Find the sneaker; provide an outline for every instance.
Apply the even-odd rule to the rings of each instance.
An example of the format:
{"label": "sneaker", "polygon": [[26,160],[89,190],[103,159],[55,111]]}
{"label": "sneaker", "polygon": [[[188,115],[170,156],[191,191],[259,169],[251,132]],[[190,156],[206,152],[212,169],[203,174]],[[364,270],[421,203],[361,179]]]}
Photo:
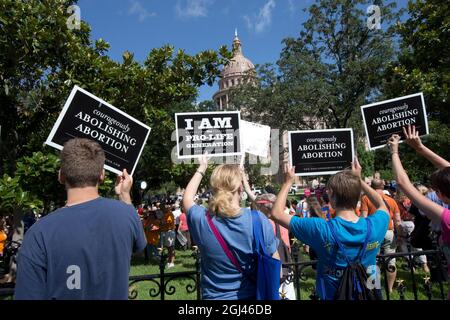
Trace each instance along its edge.
{"label": "sneaker", "polygon": [[174,263],[167,263],[166,266],[167,269],[175,267]]}

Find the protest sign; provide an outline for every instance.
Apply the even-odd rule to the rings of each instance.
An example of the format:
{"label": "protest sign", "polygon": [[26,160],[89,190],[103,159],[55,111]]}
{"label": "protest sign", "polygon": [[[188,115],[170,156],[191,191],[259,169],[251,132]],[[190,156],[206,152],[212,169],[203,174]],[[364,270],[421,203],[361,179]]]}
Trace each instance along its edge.
{"label": "protest sign", "polygon": [[354,157],[353,134],[353,129],[329,129],[325,130],[305,130],[288,132],[289,146],[289,157],[290,165],[295,166],[295,173],[297,176],[330,175],[350,167]]}
{"label": "protest sign", "polygon": [[207,152],[209,156],[228,156],[241,155],[240,120],[240,111],[233,111],[231,112],[203,112],[179,113],[175,114],[177,142],[177,154],[179,159],[194,158],[198,158]]}
{"label": "protest sign", "polygon": [[424,100],[422,92],[410,95],[388,100],[361,106],[361,111],[365,128],[365,132],[367,137],[370,149],[372,150],[384,147],[389,139],[393,134],[397,134],[401,136],[401,141],[405,138],[401,127],[409,125],[414,125],[418,131],[420,136],[428,134],[428,126]]}
{"label": "protest sign", "polygon": [[266,158],[269,156],[270,138],[271,128],[268,126],[241,120],[241,136],[243,152]]}
{"label": "protest sign", "polygon": [[120,175],[125,168],[132,175],[135,169],[151,129],[146,125],[137,120],[115,107],[76,85],[71,92],[62,110],[45,143],[62,151],[65,142],[75,137],[82,138],[88,138],[97,142],[101,145],[105,153],[105,169]]}

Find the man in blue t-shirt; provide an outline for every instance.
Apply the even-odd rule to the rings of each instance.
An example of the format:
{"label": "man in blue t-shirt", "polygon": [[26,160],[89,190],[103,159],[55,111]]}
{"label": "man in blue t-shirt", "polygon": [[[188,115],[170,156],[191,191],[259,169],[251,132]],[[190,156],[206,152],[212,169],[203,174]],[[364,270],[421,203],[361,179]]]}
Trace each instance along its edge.
{"label": "man in blue t-shirt", "polygon": [[[295,175],[295,168],[286,166],[286,180],[281,189],[271,213],[271,218],[276,222],[285,227],[290,229],[294,236],[314,249],[318,257],[316,289],[321,300],[333,300],[344,270],[347,266],[345,254],[350,261],[355,260],[363,246],[367,233],[367,222],[356,215],[355,211],[362,189],[378,210],[368,218],[371,222],[372,228],[371,235],[368,241],[365,253],[361,260],[361,264],[365,267],[369,277],[367,285],[369,289],[380,289],[379,276],[376,265],[376,258],[385,235],[390,218],[386,207],[380,195],[361,180],[361,168],[356,158],[352,165],[352,170],[346,170],[338,173],[330,178],[327,187],[331,202],[331,206],[336,209],[336,217],[329,222],[321,218],[302,219],[296,216],[292,217],[284,214],[284,204]],[[345,248],[345,253],[340,251],[333,237],[328,223],[332,223],[338,238]]]}
{"label": "man in blue t-shirt", "polygon": [[128,280],[132,251],[142,251],[147,245],[141,222],[131,204],[130,191],[132,184],[132,179],[125,170],[116,182],[116,193],[122,201],[102,198],[98,193],[98,184],[103,181],[105,155],[100,145],[92,140],[75,138],[66,142],[60,156],[61,164],[59,180],[67,188],[67,200],[66,205],[43,218],[32,226],[27,233],[18,256],[18,268],[15,293],[15,299],[117,299],[128,299]]}

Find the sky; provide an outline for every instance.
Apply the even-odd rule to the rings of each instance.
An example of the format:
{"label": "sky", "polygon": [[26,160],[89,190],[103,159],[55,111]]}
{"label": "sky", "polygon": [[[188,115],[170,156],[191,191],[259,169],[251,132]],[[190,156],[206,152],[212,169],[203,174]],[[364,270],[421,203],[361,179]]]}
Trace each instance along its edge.
{"label": "sky", "polygon": [[[276,62],[283,47],[282,40],[288,37],[297,37],[302,24],[309,16],[305,11],[315,0],[78,0],[82,20],[88,22],[92,30],[91,35],[93,40],[101,38],[110,44],[109,56],[116,61],[122,61],[122,54],[127,50],[133,53],[138,61],[143,62],[152,48],[160,47],[166,44],[171,44],[177,49],[183,49],[189,54],[195,54],[208,49],[218,50],[222,45],[227,45],[230,49],[236,28],[242,44],[244,55],[255,64]],[[204,86],[200,89],[198,101],[209,100],[218,88],[217,82],[213,87]],[[401,0],[399,6],[403,6],[406,0]]]}

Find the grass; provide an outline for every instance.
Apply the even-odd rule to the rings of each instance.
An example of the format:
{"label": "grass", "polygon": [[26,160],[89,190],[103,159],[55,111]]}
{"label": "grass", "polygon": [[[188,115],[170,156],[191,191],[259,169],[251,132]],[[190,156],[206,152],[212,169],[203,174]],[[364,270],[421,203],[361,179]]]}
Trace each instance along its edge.
{"label": "grass", "polygon": [[[190,293],[186,292],[186,286],[190,285],[193,286],[194,282],[188,279],[175,279],[169,283],[169,286],[173,286],[175,290],[173,295],[166,294],[165,300],[196,300],[196,292]],[[152,274],[159,275],[159,265],[156,261],[145,265],[144,256],[136,256],[132,259],[130,271],[130,276],[144,275],[148,275]],[[165,269],[166,275],[174,272],[191,271],[195,271],[195,260],[192,256],[192,251],[177,251],[175,263],[175,267],[170,269]],[[307,279],[300,282],[301,300],[308,300],[315,287],[315,271],[310,267],[303,269],[303,271]],[[397,280],[403,280],[406,287],[405,294],[405,300],[414,300],[410,271],[401,267],[405,260],[397,258]],[[149,281],[143,281],[132,285],[132,288],[136,290],[137,294],[136,300],[159,300],[160,296],[152,298],[149,294],[149,290],[157,288],[157,285]],[[422,270],[416,269],[415,275],[419,300],[428,300],[423,286],[425,274]],[[433,283],[432,290],[434,300],[440,296],[440,291],[438,283]],[[391,300],[400,300],[399,292],[396,290],[397,282],[390,297]],[[302,252],[301,257],[301,261],[309,261],[308,255]],[[444,282],[444,296],[446,296],[448,291],[448,284]],[[381,283],[384,287],[384,278],[382,275]],[[385,298],[385,293],[383,290],[383,295]],[[3,298],[8,300],[11,298]]]}
{"label": "grass", "polygon": [[[183,271],[191,271],[195,270],[195,259],[191,256],[193,251],[177,251],[177,255],[174,268],[164,270],[168,273]],[[411,277],[409,269],[405,269],[401,266],[406,263],[406,260],[397,257],[397,280],[404,280],[403,284],[407,287],[404,294],[406,300],[414,300]],[[196,293],[186,293],[186,285],[193,284],[192,280],[181,279],[171,282],[176,289],[174,295],[166,295],[165,299],[170,300],[189,300],[196,299]],[[146,265],[143,257],[137,257],[133,259],[130,275],[159,274],[159,266],[156,262]],[[302,300],[308,300],[315,287],[315,272],[311,267],[307,267],[303,271],[307,279],[300,282],[300,292]],[[135,284],[138,295],[136,299],[141,299],[145,300],[154,299],[160,299],[159,296],[155,298],[150,297],[148,293],[151,288],[156,288],[156,285],[148,282],[142,282]],[[428,300],[423,284],[426,274],[420,269],[416,269],[415,276],[419,300]],[[433,283],[432,287],[433,299],[440,298],[440,291],[438,283]],[[400,300],[400,295],[398,291],[396,282],[393,293],[389,296],[391,300]],[[301,261],[309,261],[309,256],[302,252]],[[444,282],[444,296],[447,296],[448,284]],[[384,289],[384,276],[380,280]],[[385,293],[383,288],[383,297],[386,299]]]}
{"label": "grass", "polygon": [[[186,289],[188,285],[194,286],[194,281],[189,279],[181,278],[183,279],[175,279],[169,283],[169,287],[173,286],[175,290],[173,295],[165,294],[165,300],[195,300],[197,296],[196,290],[192,293],[188,293]],[[195,260],[192,256],[192,251],[190,250],[185,251],[177,250],[175,262],[175,267],[169,269],[165,269],[165,274],[166,276],[171,273],[187,271],[195,271]],[[130,272],[130,276],[140,275],[159,274],[160,273],[159,266],[159,262],[153,261],[146,265],[143,256],[137,256],[132,259]],[[150,281],[144,281],[133,284],[133,289],[136,289],[137,295],[136,300],[160,300],[160,295],[154,298],[149,295],[149,290],[153,289],[157,291],[157,285]],[[159,277],[157,280],[159,283]]]}
{"label": "grass", "polygon": [[[402,258],[397,258],[397,276],[396,280],[404,280],[403,285],[407,286],[404,292],[405,300],[414,300],[414,296],[410,271],[409,269],[403,268],[407,261]],[[303,269],[303,271],[308,280],[305,281],[301,281],[300,284],[301,291],[300,292],[302,300],[308,300],[315,287],[315,282],[316,272],[310,267]],[[423,286],[426,275],[422,270],[417,268],[415,271],[414,276],[416,281],[417,291],[417,296],[418,300],[428,300],[424,286]],[[438,283],[432,283],[432,299],[440,299],[440,289]],[[390,300],[400,300],[400,295],[397,289],[399,283],[396,281],[393,292],[390,295]],[[383,293],[383,298],[386,299],[385,289],[384,288],[384,276],[382,273],[381,281]],[[444,282],[443,287],[444,297],[447,297],[448,288],[448,284]],[[309,256],[302,252],[301,261],[309,261]]]}

